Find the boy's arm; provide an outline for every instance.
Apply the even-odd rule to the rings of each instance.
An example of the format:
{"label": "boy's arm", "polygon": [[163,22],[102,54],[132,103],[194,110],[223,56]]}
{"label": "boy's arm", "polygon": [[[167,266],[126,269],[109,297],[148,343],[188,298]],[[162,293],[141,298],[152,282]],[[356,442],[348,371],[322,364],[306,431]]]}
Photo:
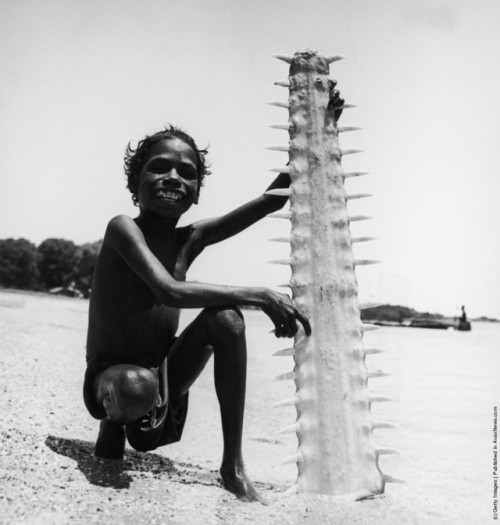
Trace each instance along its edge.
{"label": "boy's arm", "polygon": [[[286,204],[287,197],[272,196],[263,194],[257,198],[245,204],[223,216],[197,222],[193,226],[198,234],[199,241],[203,247],[219,242],[242,231],[267,215],[280,209]],[[328,108],[332,119],[337,122],[342,113],[344,101],[340,96],[339,91],[335,89],[336,85],[334,80],[329,81],[330,97]],[[290,184],[290,179],[288,174],[280,173],[266,191],[279,188],[288,188]]]}
{"label": "boy's arm", "polygon": [[[242,231],[267,215],[282,208],[285,204],[288,198],[263,194],[230,212],[222,216],[196,222],[192,226],[196,230],[200,242],[203,247],[219,242],[236,234]],[[289,187],[290,183],[289,174],[281,173],[266,190]]]}
{"label": "boy's arm", "polygon": [[214,306],[237,305],[250,305],[259,307],[270,317],[276,328],[276,336],[291,337],[298,331],[297,320],[302,324],[307,334],[311,334],[308,320],[295,306],[288,295],[278,293],[266,288],[256,288],[215,285],[203,283],[176,281],[149,248],[142,232],[135,222],[128,216],[118,216],[111,220],[106,231],[104,243],[121,257],[134,273],[139,276],[163,304],[173,307],[182,308],[197,308]]}

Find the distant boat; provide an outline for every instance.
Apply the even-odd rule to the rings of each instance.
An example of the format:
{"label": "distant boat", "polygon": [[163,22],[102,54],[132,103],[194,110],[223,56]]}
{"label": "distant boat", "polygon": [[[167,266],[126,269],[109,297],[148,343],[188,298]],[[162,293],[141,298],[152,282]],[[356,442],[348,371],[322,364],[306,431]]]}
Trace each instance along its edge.
{"label": "distant boat", "polygon": [[468,320],[464,321],[461,319],[458,322],[458,323],[455,328],[460,331],[471,331],[471,324]]}
{"label": "distant boat", "polygon": [[439,329],[447,329],[451,326],[445,322],[436,319],[426,318],[414,318],[410,320],[409,326],[412,327],[424,328]]}

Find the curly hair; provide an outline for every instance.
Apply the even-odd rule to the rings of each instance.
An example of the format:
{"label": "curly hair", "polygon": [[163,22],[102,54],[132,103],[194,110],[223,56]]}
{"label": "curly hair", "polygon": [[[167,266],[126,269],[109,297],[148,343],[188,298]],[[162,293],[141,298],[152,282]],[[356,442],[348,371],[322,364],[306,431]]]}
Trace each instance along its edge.
{"label": "curly hair", "polygon": [[132,194],[132,198],[134,205],[138,206],[138,200],[137,193],[139,177],[142,168],[153,145],[162,140],[178,138],[190,146],[195,153],[196,159],[199,188],[203,186],[205,177],[211,173],[206,160],[206,156],[208,152],[208,148],[202,149],[198,148],[193,138],[180,128],[168,124],[165,129],[151,135],[145,137],[139,141],[136,148],[133,148],[129,142],[125,151],[124,164],[124,169],[127,182],[127,188]]}

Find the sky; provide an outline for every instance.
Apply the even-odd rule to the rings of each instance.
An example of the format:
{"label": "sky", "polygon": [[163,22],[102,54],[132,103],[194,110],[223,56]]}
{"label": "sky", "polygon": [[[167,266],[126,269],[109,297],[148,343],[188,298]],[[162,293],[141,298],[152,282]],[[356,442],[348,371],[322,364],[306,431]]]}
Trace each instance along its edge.
{"label": "sky", "polygon": [[[371,175],[346,182],[348,191],[373,193],[373,197],[350,203],[350,212],[372,215],[374,220],[352,225],[352,233],[378,237],[376,241],[356,246],[354,255],[382,260],[380,265],[357,268],[360,300],[407,305],[417,309],[454,315],[464,303],[470,316],[500,316],[500,153],[496,146],[500,135],[500,3],[496,0],[310,0],[187,0],[181,3],[167,0],[44,0],[3,0],[0,4],[0,238],[26,238],[36,244],[50,237],[66,238],[80,244],[102,238],[108,220],[119,214],[137,215],[123,177],[123,154],[126,146],[171,123],[186,129],[202,147],[208,146],[212,172],[202,190],[200,202],[181,219],[180,225],[224,213],[261,194],[274,178],[269,168],[283,165],[287,154],[266,150],[268,146],[287,143],[286,133],[268,126],[288,120],[285,110],[268,105],[268,101],[286,101],[288,91],[272,83],[288,77],[287,65],[271,57],[274,53],[289,54],[311,48],[325,55],[343,54],[347,59],[331,65],[331,74],[346,101],[358,107],[344,110],[340,125],[362,126],[362,131],[341,134],[342,147],[363,149],[363,153],[344,158],[345,171],[367,171]],[[206,250],[193,265],[187,279],[224,284],[273,287],[289,280],[289,269],[266,262],[288,256],[288,246],[266,240],[289,232],[288,221],[267,218],[238,236]]]}

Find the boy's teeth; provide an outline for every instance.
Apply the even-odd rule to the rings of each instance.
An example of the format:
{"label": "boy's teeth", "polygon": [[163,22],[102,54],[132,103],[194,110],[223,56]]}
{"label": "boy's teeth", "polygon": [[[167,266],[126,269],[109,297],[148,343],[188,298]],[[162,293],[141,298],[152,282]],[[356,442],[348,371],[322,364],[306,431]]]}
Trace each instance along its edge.
{"label": "boy's teeth", "polygon": [[159,190],[156,192],[156,196],[162,198],[166,198],[174,200],[178,200],[182,197],[181,196],[178,192],[170,191]]}

